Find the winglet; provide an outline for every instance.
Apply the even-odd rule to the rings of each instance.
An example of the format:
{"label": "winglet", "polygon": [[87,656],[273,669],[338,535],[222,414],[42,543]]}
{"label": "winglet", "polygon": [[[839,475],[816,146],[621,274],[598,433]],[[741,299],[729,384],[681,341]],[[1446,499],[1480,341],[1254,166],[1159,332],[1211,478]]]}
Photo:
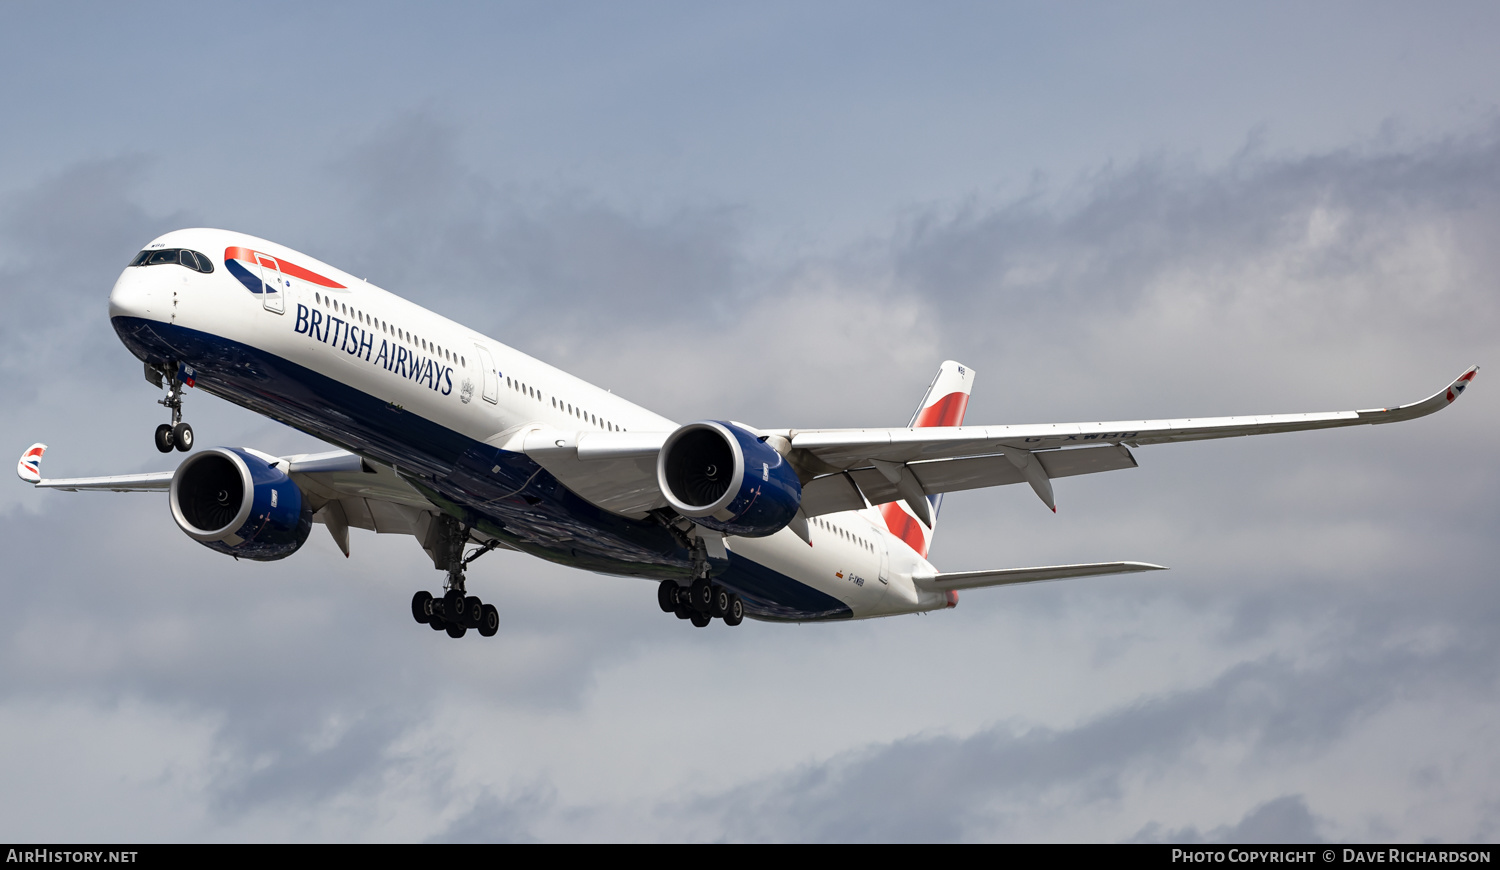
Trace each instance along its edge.
{"label": "winglet", "polygon": [[1421,401],[1392,408],[1356,411],[1361,419],[1371,418],[1369,422],[1380,423],[1404,421],[1431,414],[1448,406],[1471,385],[1480,367],[1476,364],[1468,369],[1459,376],[1446,388]]}
{"label": "winglet", "polygon": [[19,460],[17,469],[18,475],[23,481],[34,484],[41,480],[39,466],[43,455],[48,446],[42,443],[37,443],[28,448]]}

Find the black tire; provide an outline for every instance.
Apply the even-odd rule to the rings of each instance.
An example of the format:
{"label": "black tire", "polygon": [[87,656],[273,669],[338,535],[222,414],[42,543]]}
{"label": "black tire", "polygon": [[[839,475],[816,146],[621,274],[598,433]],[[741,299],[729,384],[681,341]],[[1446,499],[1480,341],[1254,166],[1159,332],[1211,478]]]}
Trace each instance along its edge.
{"label": "black tire", "polygon": [[743,620],[744,616],[743,603],[738,595],[730,595],[730,604],[725,613],[723,619],[726,625],[731,626],[738,626]]}
{"label": "black tire", "polygon": [[712,622],[712,617],[705,613],[694,612],[690,618],[693,625],[700,628],[708,626]]}
{"label": "black tire", "polygon": [[431,594],[424,590],[416,593],[413,597],[411,606],[414,619],[420,624],[428,624],[432,618],[430,606],[433,599]]}
{"label": "black tire", "polygon": [[448,623],[441,616],[433,615],[428,624],[431,629],[438,631],[446,630]]}
{"label": "black tire", "polygon": [[457,624],[463,624],[465,620],[465,596],[456,589],[451,589],[443,596],[444,610],[444,619]]}
{"label": "black tire", "polygon": [[698,578],[690,587],[691,598],[690,603],[693,608],[699,612],[706,614],[710,612],[713,599],[712,584],[705,578]]}
{"label": "black tire", "polygon": [[497,607],[490,604],[483,604],[480,621],[478,628],[479,634],[484,637],[492,637],[498,632],[499,622]]}
{"label": "black tire", "polygon": [[154,441],[156,448],[163,453],[170,453],[174,448],[172,426],[171,424],[161,424],[155,429]]}
{"label": "black tire", "polygon": [[171,428],[171,442],[179,452],[189,452],[192,448],[194,441],[193,431],[190,425],[186,423],[179,423]]}
{"label": "black tire", "polygon": [[672,613],[676,611],[678,604],[678,584],[671,580],[664,580],[658,587],[658,603],[661,610],[666,613]]}
{"label": "black tire", "polygon": [[678,619],[690,619],[696,612],[692,608],[685,604],[680,604],[673,610]]}
{"label": "black tire", "polygon": [[721,618],[727,613],[732,595],[728,590],[721,586],[716,585],[712,587],[712,601],[709,613],[712,617]]}
{"label": "black tire", "polygon": [[466,625],[471,628],[479,628],[482,622],[483,614],[483,602],[477,597],[471,596],[466,598],[464,618]]}
{"label": "black tire", "polygon": [[462,638],[467,632],[467,626],[459,624],[450,624],[446,628],[448,635],[452,638]]}

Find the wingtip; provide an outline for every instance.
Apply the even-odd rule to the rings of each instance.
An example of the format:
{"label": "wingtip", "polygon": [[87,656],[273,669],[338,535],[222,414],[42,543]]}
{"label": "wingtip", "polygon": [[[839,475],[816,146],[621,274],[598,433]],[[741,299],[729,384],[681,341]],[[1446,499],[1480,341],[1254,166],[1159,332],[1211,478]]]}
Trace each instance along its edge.
{"label": "wingtip", "polygon": [[41,481],[39,468],[42,457],[47,449],[47,445],[43,443],[35,443],[24,451],[18,463],[17,471],[19,479],[34,485]]}

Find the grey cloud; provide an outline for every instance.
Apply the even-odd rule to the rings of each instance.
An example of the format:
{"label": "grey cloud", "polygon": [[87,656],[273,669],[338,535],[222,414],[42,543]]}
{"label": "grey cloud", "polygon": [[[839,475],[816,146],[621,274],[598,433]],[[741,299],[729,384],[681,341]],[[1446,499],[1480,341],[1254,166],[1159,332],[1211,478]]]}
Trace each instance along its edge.
{"label": "grey cloud", "polygon": [[[1236,665],[1206,685],[1138,701],[1071,729],[990,727],[968,737],[916,736],[840,756],[719,794],[694,798],[690,806],[734,839],[754,840],[922,842],[967,839],[1029,839],[1026,824],[1037,801],[1074,810],[1125,800],[1127,778],[1155,778],[1180,764],[1193,746],[1250,743],[1260,764],[1311,758],[1375,712],[1414,694],[1424,696],[1453,688],[1452,651],[1434,656],[1391,651],[1374,658],[1342,656],[1321,667],[1299,667],[1276,657]],[[1233,827],[1218,827],[1207,836],[1224,841],[1261,841],[1283,835],[1310,838],[1316,834],[1301,798],[1264,805]],[[1483,679],[1474,686],[1459,676],[1460,687],[1484,690],[1495,683],[1494,656]],[[1169,839],[1192,840],[1197,834],[1188,828],[1165,835]],[[1154,827],[1139,836],[1155,837]]]}
{"label": "grey cloud", "polygon": [[1287,795],[1266,802],[1254,808],[1238,823],[1214,828],[1204,835],[1193,826],[1165,832],[1159,824],[1153,823],[1142,829],[1131,841],[1145,843],[1169,843],[1276,844],[1280,843],[1303,844],[1317,844],[1328,842],[1319,832],[1319,821],[1309,809],[1302,795]]}
{"label": "grey cloud", "polygon": [[457,151],[458,128],[433,111],[406,112],[358,145],[336,171],[340,190],[356,209],[338,232],[340,253],[384,287],[435,306],[473,326],[553,351],[552,340],[577,341],[603,327],[688,319],[719,310],[737,287],[739,223],[732,208],[673,208],[656,217],[624,211],[581,191],[555,190],[548,183],[498,185],[482,167],[469,165]]}
{"label": "grey cloud", "polygon": [[428,840],[437,843],[505,843],[536,842],[537,838],[532,833],[532,827],[540,816],[552,809],[556,801],[555,792],[545,787],[535,786],[509,798],[503,798],[488,790],[483,791],[470,808],[452,821],[445,830]]}

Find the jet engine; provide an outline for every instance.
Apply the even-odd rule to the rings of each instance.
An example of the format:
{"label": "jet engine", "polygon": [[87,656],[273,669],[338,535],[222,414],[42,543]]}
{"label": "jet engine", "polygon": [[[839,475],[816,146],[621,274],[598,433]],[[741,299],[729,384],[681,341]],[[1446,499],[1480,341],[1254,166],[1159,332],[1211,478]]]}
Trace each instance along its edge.
{"label": "jet engine", "polygon": [[297,551],[310,534],[313,513],[306,505],[301,490],[289,476],[263,458],[239,448],[211,448],[192,455],[179,466],[172,479],[169,502],[175,522],[188,535],[211,549],[241,558],[263,561],[279,560]]}
{"label": "jet engine", "polygon": [[672,508],[700,525],[723,533],[751,537],[764,537],[781,530],[793,519],[799,509],[802,491],[798,477],[783,456],[751,432],[733,423],[703,421],[683,425],[668,437],[657,458],[658,486]]}

